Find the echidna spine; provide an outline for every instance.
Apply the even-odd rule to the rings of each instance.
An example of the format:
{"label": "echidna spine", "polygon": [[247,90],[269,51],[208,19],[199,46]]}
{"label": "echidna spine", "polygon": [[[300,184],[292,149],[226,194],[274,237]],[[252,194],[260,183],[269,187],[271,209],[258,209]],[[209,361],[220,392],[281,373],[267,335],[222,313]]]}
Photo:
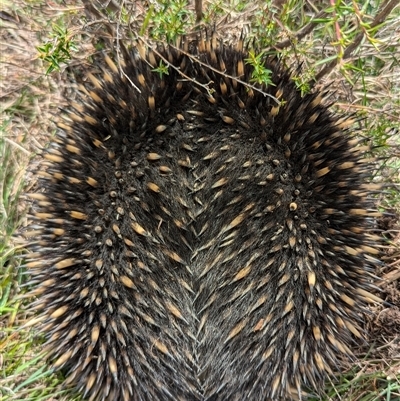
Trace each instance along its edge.
{"label": "echidna spine", "polygon": [[[252,82],[252,67],[245,63],[248,54],[241,41],[235,49],[213,38],[183,39],[178,47],[163,45],[154,50],[143,44],[123,49],[122,72],[111,54],[97,61],[97,72],[90,70],[77,98],[60,121],[58,136],[45,154],[39,185],[44,191],[33,196],[35,202],[32,227],[38,238],[30,246],[35,255],[29,264],[42,333],[46,333],[48,359],[55,368],[65,370],[68,382],[92,400],[269,400],[302,398],[305,386],[319,391],[324,380],[337,366],[339,355],[352,357],[351,347],[362,334],[361,323],[367,304],[378,299],[372,294],[377,240],[372,234],[371,219],[377,215],[369,194],[376,189],[369,182],[374,164],[365,160],[365,150],[355,138],[350,120],[333,115],[320,92],[301,96],[287,71],[276,60],[265,58],[264,66],[272,71],[272,85],[244,85]],[[161,65],[169,74],[153,71]]]}

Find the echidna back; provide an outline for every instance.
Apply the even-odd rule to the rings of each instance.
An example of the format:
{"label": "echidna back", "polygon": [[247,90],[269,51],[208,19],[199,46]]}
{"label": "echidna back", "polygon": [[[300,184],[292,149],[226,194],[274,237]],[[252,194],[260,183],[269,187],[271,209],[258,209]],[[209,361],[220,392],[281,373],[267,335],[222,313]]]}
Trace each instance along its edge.
{"label": "echidna back", "polygon": [[[59,123],[60,132],[45,156],[47,165],[40,181],[45,193],[33,195],[37,200],[34,224],[40,239],[31,246],[35,253],[30,264],[38,309],[43,317],[42,329],[48,336],[49,361],[67,372],[67,380],[93,400],[272,400],[301,398],[304,385],[319,390],[326,376],[337,363],[339,353],[351,357],[350,346],[360,334],[360,314],[374,297],[370,293],[375,239],[370,234],[371,203],[369,199],[371,166],[363,159],[364,150],[347,130],[351,122],[332,115],[319,92],[301,97],[287,72],[274,60],[265,59],[273,84],[252,86],[252,67],[246,64],[247,52],[240,44],[235,48],[219,44],[214,37],[151,50],[142,45],[125,52],[121,67],[107,55],[99,73],[89,74],[89,81],[81,90],[79,103],[71,103],[68,115]],[[167,66],[168,74],[160,72],[160,66]]]}

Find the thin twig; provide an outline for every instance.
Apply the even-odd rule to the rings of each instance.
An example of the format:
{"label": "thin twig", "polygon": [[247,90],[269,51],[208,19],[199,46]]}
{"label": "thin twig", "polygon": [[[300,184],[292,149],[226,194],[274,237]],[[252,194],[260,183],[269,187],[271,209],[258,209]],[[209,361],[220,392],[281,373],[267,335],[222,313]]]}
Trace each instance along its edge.
{"label": "thin twig", "polygon": [[[171,44],[170,46],[174,49],[179,51],[189,58],[193,61],[209,69],[225,78],[228,78],[234,80],[239,83],[268,97],[272,98],[278,105],[280,102],[277,98],[272,95],[267,93],[260,89],[248,83],[230,75],[213,67],[208,64],[203,62],[197,58],[181,49],[177,48]],[[192,78],[186,77],[191,81],[201,86],[204,86]],[[172,65],[170,66],[176,70],[182,75],[185,75],[176,67]]]}
{"label": "thin twig", "polygon": [[120,72],[130,83],[140,94],[141,92],[140,88],[136,85],[134,83],[127,74],[126,74],[121,65],[120,54],[120,35],[119,31],[121,18],[122,11],[124,6],[125,0],[123,0],[119,11],[119,16],[117,22],[116,32],[116,36],[117,48],[116,46],[117,52],[117,57],[119,69]]}
{"label": "thin twig", "polygon": [[[139,37],[146,47],[152,50],[155,54],[159,56],[164,63],[169,67],[170,67],[176,71],[185,79],[194,83],[194,84],[199,86],[206,90],[207,92],[210,96],[212,95],[212,91],[209,87],[209,86],[211,82],[207,84],[202,84],[195,79],[188,76],[181,71],[180,68],[172,64],[156,50],[146,41],[141,37]],[[190,57],[190,55],[186,53],[182,50],[177,48],[171,44],[170,45],[171,47],[180,51],[184,54]],[[200,61],[192,57],[191,58],[195,61]]]}
{"label": "thin twig", "polygon": [[298,41],[302,39],[307,35],[311,33],[317,24],[315,21],[317,19],[323,18],[329,14],[324,11],[322,11],[316,15],[312,20],[295,34],[293,38],[286,39],[280,42],[273,46],[274,48],[279,50],[283,49],[292,45],[294,38]]}
{"label": "thin twig", "polygon": [[17,143],[14,141],[13,141],[6,137],[3,139],[11,145],[17,148],[21,151],[28,155],[29,156],[32,154]]}
{"label": "thin twig", "polygon": [[[281,102],[275,97],[248,83],[230,75],[223,72],[213,67],[208,64],[203,62],[191,54],[186,52],[182,49],[178,48],[171,44],[169,44],[170,47],[180,52],[186,56],[194,62],[199,64],[204,67],[209,69],[225,78],[228,78],[234,80],[239,83],[260,93],[271,98],[278,104]],[[206,84],[202,84],[194,78],[192,78],[183,73],[180,68],[172,64],[147,42],[143,37],[139,37],[139,38],[147,48],[151,49],[155,54],[159,56],[164,63],[169,67],[177,71],[180,76],[196,85],[201,87],[206,90],[209,96],[212,96],[212,91],[209,86],[213,81]]]}

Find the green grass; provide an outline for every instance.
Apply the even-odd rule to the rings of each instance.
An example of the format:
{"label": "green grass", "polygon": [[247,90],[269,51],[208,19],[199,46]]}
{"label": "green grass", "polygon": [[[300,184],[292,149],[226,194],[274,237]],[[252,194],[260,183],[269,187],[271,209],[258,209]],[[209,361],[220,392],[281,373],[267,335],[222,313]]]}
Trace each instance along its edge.
{"label": "green grass", "polygon": [[[109,45],[103,21],[109,21],[112,28],[129,39],[138,35],[146,38],[174,41],[178,36],[197,28],[193,2],[182,0],[125,3],[121,6],[102,9],[94,2],[98,15],[86,18],[80,2],[69,1],[52,3],[51,7],[40,1],[4,1],[2,5],[9,18],[0,20],[2,42],[11,44],[1,50],[2,78],[0,133],[0,401],[29,400],[57,400],[76,401],[80,398],[62,389],[63,376],[48,369],[40,356],[43,339],[31,328],[22,328],[31,316],[27,306],[30,301],[17,298],[25,289],[26,273],[21,266],[24,250],[19,233],[26,224],[26,214],[30,203],[20,194],[34,186],[34,177],[26,173],[28,164],[41,145],[45,145],[53,129],[51,113],[57,112],[66,78],[62,72],[67,66],[84,62],[95,52]],[[263,69],[261,53],[278,55],[282,63],[295,71],[293,79],[300,90],[305,93],[316,87],[330,86],[339,112],[354,113],[361,118],[359,127],[374,148],[374,155],[382,161],[377,179],[400,185],[400,135],[399,131],[400,109],[400,35],[398,29],[400,22],[400,6],[394,0],[310,1],[286,0],[279,8],[278,1],[212,0],[203,4],[204,23],[213,26],[228,39],[235,40],[245,31],[249,42],[257,45],[258,53],[252,53],[248,62],[255,67],[254,83],[269,80],[268,70]],[[384,351],[393,338],[383,334],[373,339],[379,344],[373,349],[360,351],[360,362],[337,376],[335,384],[327,383],[324,397],[309,398],[313,401],[400,401],[400,346],[394,358]],[[380,201],[383,208],[400,212],[400,187],[391,187],[386,190]],[[161,74],[168,73],[165,64],[155,69]],[[379,323],[379,310],[372,312]]]}

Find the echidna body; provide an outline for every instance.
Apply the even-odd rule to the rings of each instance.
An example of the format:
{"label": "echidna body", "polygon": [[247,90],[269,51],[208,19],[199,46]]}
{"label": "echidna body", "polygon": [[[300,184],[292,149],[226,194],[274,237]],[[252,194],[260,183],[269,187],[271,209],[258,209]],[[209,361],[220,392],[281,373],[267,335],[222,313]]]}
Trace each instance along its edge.
{"label": "echidna body", "polygon": [[[119,62],[109,55],[80,91],[79,100],[70,105],[69,113],[59,124],[60,132],[44,156],[46,160],[39,182],[44,191],[31,196],[36,199],[33,227],[38,240],[30,245],[34,252],[29,266],[42,331],[46,334],[48,357],[55,368],[63,368],[68,381],[92,400],[221,400],[271,400],[303,398],[303,387],[318,389],[341,355],[351,356],[351,345],[361,332],[359,323],[368,302],[376,299],[370,292],[376,249],[370,230],[371,204],[368,194],[372,187],[368,182],[373,167],[364,158],[364,150],[348,130],[351,122],[332,115],[319,92],[302,97],[286,71],[274,60],[264,59],[265,67],[271,70],[273,85],[250,86],[253,68],[244,62],[248,55],[241,42],[235,47],[226,46],[213,39],[183,40],[179,47],[163,46],[154,51],[142,45],[131,48]],[[168,63],[168,75],[153,70]]]}

